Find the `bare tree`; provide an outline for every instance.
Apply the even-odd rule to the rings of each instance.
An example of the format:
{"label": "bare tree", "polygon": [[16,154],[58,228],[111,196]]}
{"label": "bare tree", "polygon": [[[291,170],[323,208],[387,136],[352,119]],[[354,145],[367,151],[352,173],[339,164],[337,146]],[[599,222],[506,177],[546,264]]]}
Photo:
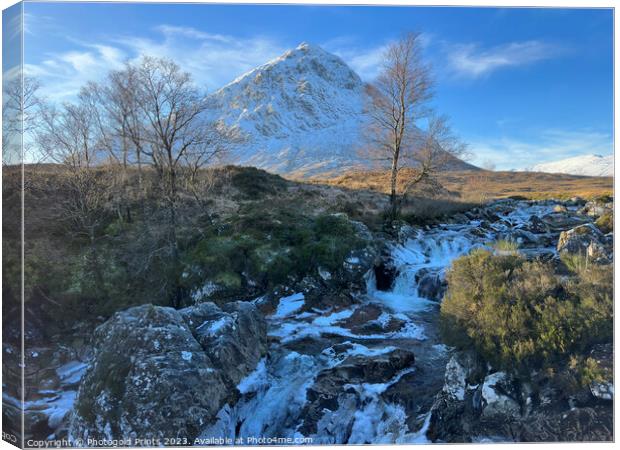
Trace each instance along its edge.
{"label": "bare tree", "polygon": [[[172,266],[176,265],[179,258],[177,231],[177,206],[179,199],[179,190],[185,177],[193,187],[199,170],[224,150],[217,138],[216,129],[207,117],[208,101],[207,95],[195,86],[189,74],[183,71],[173,62],[167,59],[144,57],[135,70],[136,103],[143,122],[139,128],[141,145],[140,152],[148,157],[157,175],[161,196],[164,200],[168,218],[167,242]],[[179,306],[181,292],[173,293],[173,306]]]}
{"label": "bare tree", "polygon": [[[432,95],[432,81],[429,66],[423,62],[420,34],[410,33],[388,47],[383,58],[383,69],[375,82],[368,87],[368,112],[370,123],[367,134],[368,151],[372,159],[389,166],[390,214],[391,219],[397,217],[403,199],[414,185],[433,176],[462,151],[463,147],[451,133],[445,117],[437,117],[429,106]],[[411,174],[404,184],[399,182],[403,168],[408,168]]]}
{"label": "bare tree", "polygon": [[61,107],[46,105],[40,109],[40,124],[37,129],[36,136],[39,151],[60,167],[56,175],[65,194],[58,206],[60,216],[76,236],[87,239],[89,251],[86,256],[87,267],[98,286],[102,286],[103,280],[96,244],[98,230],[104,222],[106,214],[105,206],[108,200],[109,172],[105,167],[96,167],[101,161],[101,137],[97,132],[95,113],[87,97],[81,94],[76,103],[66,103]]}
{"label": "bare tree", "polygon": [[41,126],[37,133],[37,142],[40,149],[50,160],[61,165],[71,194],[64,215],[86,233],[91,243],[93,258],[96,262],[96,231],[110,210],[110,205],[114,205],[120,220],[125,220],[121,211],[127,211],[126,218],[130,222],[128,189],[130,178],[127,174],[133,164],[138,166],[140,194],[145,194],[142,190],[142,164],[152,167],[154,198],[162,201],[157,205],[166,217],[164,228],[145,221],[146,232],[156,238],[151,256],[166,268],[168,275],[163,288],[170,294],[172,306],[178,306],[182,298],[178,230],[179,225],[178,210],[183,193],[189,193],[203,206],[202,198],[212,182],[201,170],[228,149],[228,143],[236,139],[225,126],[210,121],[207,109],[211,108],[207,95],[194,84],[189,74],[167,59],[144,57],[141,61],[127,64],[123,69],[111,72],[105,80],[99,83],[89,83],[82,89],[76,102],[59,106],[49,105],[41,109]]}
{"label": "bare tree", "polygon": [[33,151],[32,146],[30,142],[37,124],[36,117],[42,101],[38,93],[40,85],[37,79],[25,75],[25,77],[13,77],[4,81],[3,86],[2,130],[3,138],[3,164],[9,164],[14,163],[16,159],[12,154],[16,150],[23,150],[24,154],[17,158],[20,162],[22,158],[34,162],[40,159]]}

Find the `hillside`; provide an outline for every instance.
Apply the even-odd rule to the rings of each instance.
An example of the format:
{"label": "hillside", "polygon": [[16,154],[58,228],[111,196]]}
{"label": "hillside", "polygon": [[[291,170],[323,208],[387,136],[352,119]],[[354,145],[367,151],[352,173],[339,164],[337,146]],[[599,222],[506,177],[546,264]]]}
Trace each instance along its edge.
{"label": "hillside", "polygon": [[614,155],[605,156],[597,155],[583,155],[579,156],[535,165],[531,170],[535,172],[560,173],[575,175],[599,177],[612,177],[614,170]]}
{"label": "hillside", "polygon": [[[448,195],[466,201],[475,202],[517,196],[533,199],[568,198],[575,196],[589,197],[612,194],[613,190],[613,177],[588,177],[564,174],[552,174],[532,172],[493,171],[479,170],[477,171],[449,171],[439,174],[438,181],[442,188],[438,190],[436,186],[420,186],[417,194],[423,197],[440,197]],[[312,179],[313,183],[325,184],[357,190],[364,189],[387,193],[389,176],[387,172],[373,171],[351,171],[337,177],[316,177]],[[405,170],[400,180],[401,184],[405,184],[409,171]]]}

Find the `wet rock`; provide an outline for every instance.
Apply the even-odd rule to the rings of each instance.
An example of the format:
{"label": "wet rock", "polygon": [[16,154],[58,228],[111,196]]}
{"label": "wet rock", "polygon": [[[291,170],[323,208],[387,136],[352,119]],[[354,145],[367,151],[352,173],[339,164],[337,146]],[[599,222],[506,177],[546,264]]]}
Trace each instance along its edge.
{"label": "wet rock", "polygon": [[350,383],[378,383],[388,381],[392,378],[400,371],[413,365],[415,358],[413,352],[402,349],[394,349],[392,351],[378,355],[369,356],[367,355],[354,355],[349,357],[335,368],[328,371],[326,377],[346,380]]}
{"label": "wet rock", "polygon": [[592,394],[597,398],[604,400],[613,400],[614,392],[614,386],[612,382],[606,381],[601,382],[595,381],[590,384],[590,390]]}
{"label": "wet rock", "polygon": [[406,241],[410,239],[414,239],[418,236],[419,232],[419,228],[406,223],[402,223],[398,229],[397,237],[396,235],[397,242],[402,244],[406,242]]}
{"label": "wet rock", "polygon": [[557,251],[561,253],[580,254],[586,254],[588,247],[592,243],[602,246],[603,245],[604,235],[593,225],[588,223],[560,233],[560,235],[557,246]]}
{"label": "wet rock", "polygon": [[340,309],[350,307],[355,301],[353,297],[345,290],[340,290],[319,288],[311,290],[305,292],[305,302],[300,312],[304,312],[308,311],[317,310]]}
{"label": "wet rock", "polygon": [[446,366],[445,381],[443,391],[453,398],[460,401],[464,401],[466,392],[471,385],[478,385],[484,375],[484,368],[473,352],[459,352],[453,355]]}
{"label": "wet rock", "polygon": [[303,413],[304,421],[299,430],[305,436],[315,434],[320,430],[325,434],[333,436],[338,430],[331,425],[337,420],[340,424],[340,437],[333,437],[329,442],[347,442],[349,434],[345,431],[351,426],[355,415],[362,407],[364,400],[359,390],[364,383],[387,383],[403,370],[412,366],[415,360],[413,352],[400,349],[396,349],[382,354],[368,355],[357,354],[347,357],[344,361],[335,367],[326,369],[319,373],[313,384],[307,391],[307,403]]}
{"label": "wet rock", "polygon": [[447,283],[442,277],[439,271],[430,269],[421,269],[416,275],[416,280],[418,288],[418,295],[424,298],[438,302],[442,300],[447,288]]}
{"label": "wet rock", "polygon": [[508,233],[504,234],[502,238],[509,241],[517,243],[519,247],[540,247],[543,240],[542,236],[529,231],[524,229],[513,229]]}
{"label": "wet rock", "polygon": [[497,372],[487,376],[484,381],[482,387],[482,393],[483,407],[482,414],[483,418],[487,419],[494,416],[501,416],[511,418],[521,416],[521,408],[518,402],[510,396],[514,391],[513,382],[505,372]]}
{"label": "wet rock", "polygon": [[192,440],[209,423],[232,394],[231,386],[253,369],[265,347],[265,328],[262,317],[253,304],[228,304],[222,310],[210,302],[178,311],[170,308],[145,305],[118,312],[94,332],[95,355],[81,383],[71,423],[70,434],[73,438],[162,438],[183,437]]}
{"label": "wet rock", "polygon": [[533,233],[538,234],[549,233],[549,228],[541,218],[535,215],[532,215],[529,220],[527,226],[527,230]]}
{"label": "wet rock", "polygon": [[180,310],[181,315],[190,328],[192,334],[204,350],[209,358],[222,374],[224,381],[231,386],[237,385],[242,378],[254,368],[267,349],[265,340],[266,332],[266,324],[262,317],[258,314],[255,306],[248,302],[233,302],[222,305],[221,309],[211,303],[207,303]]}
{"label": "wet rock", "polygon": [[551,213],[542,217],[541,219],[550,230],[551,231],[561,231],[581,225],[590,221],[586,218],[580,217],[579,216],[561,213]]}
{"label": "wet rock", "polygon": [[350,317],[340,322],[340,325],[351,330],[352,334],[365,335],[394,332],[400,330],[405,323],[403,320],[383,312],[379,306],[375,304],[368,304],[357,307]]}
{"label": "wet rock", "polygon": [[377,289],[381,291],[390,291],[398,274],[398,271],[391,261],[382,261],[373,267],[376,283]]}
{"label": "wet rock", "polygon": [[482,406],[481,393],[481,386],[486,374],[486,365],[478,358],[474,352],[458,352],[453,355],[446,366],[445,381],[442,389],[436,396],[431,411],[431,416],[429,428],[427,435],[432,441],[447,442],[471,442],[471,438],[475,435],[475,427],[478,422]]}
{"label": "wet rock", "polygon": [[555,206],[554,205],[553,212],[556,213],[567,213],[568,211],[567,207],[564,205],[559,204]]}

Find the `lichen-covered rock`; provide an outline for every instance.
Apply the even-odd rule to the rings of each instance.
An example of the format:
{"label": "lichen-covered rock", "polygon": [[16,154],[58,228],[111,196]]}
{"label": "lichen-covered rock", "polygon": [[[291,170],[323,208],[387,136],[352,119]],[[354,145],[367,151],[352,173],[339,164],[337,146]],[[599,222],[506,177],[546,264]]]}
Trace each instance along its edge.
{"label": "lichen-covered rock", "polygon": [[593,243],[602,246],[604,241],[604,235],[593,225],[588,223],[560,233],[557,248],[558,252],[562,253],[579,254],[585,255],[589,246]]}
{"label": "lichen-covered rock", "polygon": [[551,231],[561,231],[566,230],[570,228],[576,227],[585,223],[588,223],[590,219],[569,214],[561,213],[551,213],[543,216],[541,219],[547,228]]}
{"label": "lichen-covered rock", "polygon": [[605,199],[600,200],[588,201],[583,208],[579,210],[579,213],[592,217],[599,217],[609,212],[613,211],[613,201],[608,202],[604,201]]}
{"label": "lichen-covered rock", "polygon": [[215,416],[221,407],[234,392],[231,387],[254,368],[265,350],[265,325],[261,316],[253,305],[238,303],[227,305],[222,310],[210,302],[178,311],[171,308],[146,305],[136,307],[116,313],[111,319],[96,329],[94,336],[95,355],[82,381],[74,408],[69,435],[74,439],[162,439],[175,437],[193,439]]}
{"label": "lichen-covered rock", "polygon": [[258,314],[255,306],[248,302],[233,302],[222,305],[221,309],[212,303],[207,303],[180,310],[180,314],[189,326],[193,335],[218,370],[222,373],[224,381],[230,385],[237,385],[241,379],[253,369],[266,351],[266,324]]}

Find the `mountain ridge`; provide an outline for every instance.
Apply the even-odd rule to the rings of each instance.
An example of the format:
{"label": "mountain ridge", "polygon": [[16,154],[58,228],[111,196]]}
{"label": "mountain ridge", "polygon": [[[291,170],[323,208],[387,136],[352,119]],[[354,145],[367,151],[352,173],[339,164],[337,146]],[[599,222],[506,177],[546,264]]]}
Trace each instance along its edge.
{"label": "mountain ridge", "polygon": [[561,173],[573,175],[608,177],[614,175],[614,160],[613,155],[604,156],[596,154],[591,154],[587,155],[582,155],[544,163],[538,164],[532,167],[531,171],[537,172],[556,173]]}
{"label": "mountain ridge", "polygon": [[[277,173],[306,177],[321,175],[340,174],[343,170],[368,169],[371,164],[358,154],[364,146],[363,130],[369,121],[365,111],[366,83],[340,58],[315,45],[303,43],[295,48],[241,75],[210,95],[213,102],[212,119],[223,125],[244,142],[233,146],[229,160],[236,164],[253,166]],[[455,164],[462,170],[471,170],[475,167],[459,160]]]}

